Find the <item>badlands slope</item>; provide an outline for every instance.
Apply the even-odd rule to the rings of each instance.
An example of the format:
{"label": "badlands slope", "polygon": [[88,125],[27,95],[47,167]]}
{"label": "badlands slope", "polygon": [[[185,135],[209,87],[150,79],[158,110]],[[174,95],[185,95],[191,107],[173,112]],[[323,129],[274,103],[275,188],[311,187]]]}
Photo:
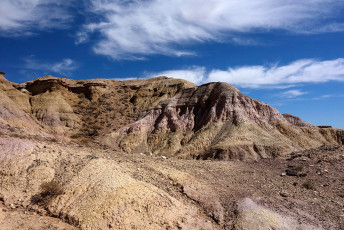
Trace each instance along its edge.
{"label": "badlands slope", "polygon": [[79,81],[48,76],[21,84],[11,83],[1,74],[0,82],[0,226],[4,229],[344,229],[343,187],[344,131],[339,129],[316,127],[294,116],[280,113],[273,107],[244,95],[231,85],[224,83],[214,83],[198,86],[186,81],[164,77],[143,80],[119,81],[100,79]]}

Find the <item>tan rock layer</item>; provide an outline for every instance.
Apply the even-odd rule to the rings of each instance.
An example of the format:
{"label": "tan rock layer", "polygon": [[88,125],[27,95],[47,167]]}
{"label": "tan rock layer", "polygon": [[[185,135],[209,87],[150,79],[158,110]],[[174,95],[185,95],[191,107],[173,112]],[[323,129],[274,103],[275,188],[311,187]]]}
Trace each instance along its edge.
{"label": "tan rock layer", "polygon": [[103,144],[129,152],[150,152],[163,155],[175,155],[182,158],[198,158],[203,159],[214,158],[226,160],[235,159],[256,159],[274,157],[294,151],[318,147],[322,145],[330,145],[343,144],[342,130],[327,128],[318,128],[294,116],[286,114],[282,115],[273,107],[244,95],[237,88],[225,83],[210,83],[197,87],[193,84],[186,81],[164,77],[127,81],[118,81],[102,79],[86,80],[73,80],[48,76],[21,84],[10,83],[1,75],[0,84],[0,94],[3,95],[0,101],[0,132],[11,134],[18,133],[37,135],[49,138],[57,137],[61,140],[70,138],[84,142],[89,140],[96,139]]}
{"label": "tan rock layer", "polygon": [[322,145],[334,145],[343,144],[338,129],[320,129],[294,116],[281,114],[273,107],[244,95],[231,85],[224,83],[210,83],[204,85],[183,90],[173,97],[160,102],[157,106],[147,109],[139,120],[112,133],[104,139],[107,144],[119,145],[124,151],[131,152],[143,151],[166,155],[176,155],[180,157],[193,158],[242,159],[255,159],[273,157],[299,150],[318,147]]}

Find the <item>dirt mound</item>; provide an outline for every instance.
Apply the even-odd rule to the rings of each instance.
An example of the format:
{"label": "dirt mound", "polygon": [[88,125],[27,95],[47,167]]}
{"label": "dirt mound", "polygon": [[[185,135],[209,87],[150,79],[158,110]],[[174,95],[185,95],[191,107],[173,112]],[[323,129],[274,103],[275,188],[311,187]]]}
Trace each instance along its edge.
{"label": "dirt mound", "polygon": [[246,230],[252,230],[250,229],[261,230],[271,229],[290,230],[297,229],[304,230],[322,230],[323,228],[318,226],[318,227],[305,224],[300,224],[294,219],[279,215],[279,214],[261,206],[257,204],[250,198],[245,198],[239,201],[237,205],[237,213],[238,217],[235,225],[235,229]]}
{"label": "dirt mound", "polygon": [[124,227],[138,229],[166,229],[171,228],[176,229],[180,227],[187,229],[214,229],[211,224],[199,216],[197,208],[185,205],[162,190],[150,184],[138,181],[126,174],[124,168],[114,162],[103,159],[95,159],[88,164],[66,185],[65,194],[61,196],[49,205],[49,211],[54,214],[70,220],[85,229],[103,229]]}
{"label": "dirt mound", "polygon": [[[22,225],[31,226],[29,222],[37,220],[37,214],[41,215],[44,222],[54,225],[57,221],[46,217],[58,218],[71,226],[83,229],[206,229],[250,229],[254,226],[258,229],[341,229],[344,225],[342,214],[342,176],[344,153],[343,147],[327,147],[295,153],[284,159],[267,159],[256,162],[204,161],[170,159],[140,154],[135,155],[101,148],[84,147],[76,144],[51,143],[47,142],[39,143],[26,140],[8,138],[1,140],[2,146],[16,146],[12,152],[6,152],[11,156],[0,162],[0,201],[8,214],[2,213],[3,218],[10,213],[13,219],[21,217]],[[302,169],[303,176],[289,176],[283,173],[291,167]],[[42,190],[44,183],[50,183],[50,191]],[[2,223],[9,223],[3,219]]]}

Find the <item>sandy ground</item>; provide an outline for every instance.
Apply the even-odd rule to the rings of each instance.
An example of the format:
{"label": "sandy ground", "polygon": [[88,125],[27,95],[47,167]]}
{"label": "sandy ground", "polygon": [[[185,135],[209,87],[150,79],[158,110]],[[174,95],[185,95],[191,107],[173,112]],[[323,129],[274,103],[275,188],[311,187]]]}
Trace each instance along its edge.
{"label": "sandy ground", "polygon": [[[263,209],[291,219],[299,225],[315,226],[319,229],[344,229],[344,147],[322,147],[317,149],[294,153],[284,158],[274,159],[264,159],[257,161],[246,162],[238,161],[185,160],[139,154],[129,154],[118,152],[106,147],[94,145],[89,147],[76,144],[40,143],[31,154],[32,162],[41,162],[40,164],[30,165],[26,171],[38,169],[43,165],[47,168],[51,167],[55,170],[51,177],[60,182],[67,188],[66,194],[59,197],[49,206],[44,208],[30,203],[28,198],[38,192],[36,185],[36,190],[21,192],[18,188],[16,199],[24,198],[23,202],[12,203],[9,195],[2,196],[0,219],[2,229],[73,229],[73,225],[85,229],[93,229],[74,220],[78,217],[80,221],[88,217],[75,215],[75,219],[67,217],[72,213],[65,210],[62,204],[68,204],[72,198],[67,194],[74,194],[81,189],[72,182],[86,174],[85,184],[89,183],[87,177],[94,176],[84,171],[91,166],[95,167],[100,162],[109,162],[103,165],[113,170],[112,175],[116,174],[121,178],[130,178],[122,185],[128,195],[122,199],[127,199],[129,195],[134,199],[144,199],[142,205],[155,202],[148,197],[137,195],[139,190],[158,195],[162,197],[154,210],[158,212],[165,212],[159,206],[159,202],[172,201],[171,205],[176,215],[157,217],[157,229],[189,229],[194,220],[199,220],[204,222],[205,229],[250,229],[248,228],[239,228],[241,221],[247,222],[240,207],[240,202],[246,199]],[[164,218],[177,219],[186,211],[195,212],[192,221],[186,218],[184,228],[182,222],[166,224],[163,223]],[[102,196],[97,193],[91,193],[93,184],[91,184],[83,191],[91,197]],[[104,176],[108,169],[99,170],[94,168],[99,180],[103,181]],[[124,229],[141,229],[135,225],[126,228],[129,218],[118,224]],[[138,207],[134,214],[130,210],[133,219],[142,212]],[[40,184],[43,178],[37,177],[35,184]],[[100,182],[96,182],[96,186],[105,186]],[[110,225],[109,229],[122,229]],[[11,177],[3,173],[1,177],[6,178]],[[145,217],[136,221],[148,221]],[[59,209],[60,216],[53,211]],[[259,215],[263,213],[267,215],[267,211],[260,211]],[[141,213],[149,216],[149,211]],[[299,229],[313,229],[305,227]],[[12,194],[16,194],[15,188]],[[106,218],[99,216],[102,220]]]}

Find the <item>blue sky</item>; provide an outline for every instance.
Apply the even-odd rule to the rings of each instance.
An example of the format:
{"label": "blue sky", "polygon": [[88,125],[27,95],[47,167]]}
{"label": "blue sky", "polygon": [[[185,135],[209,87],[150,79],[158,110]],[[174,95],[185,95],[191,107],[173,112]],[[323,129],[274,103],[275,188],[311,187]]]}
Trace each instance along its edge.
{"label": "blue sky", "polygon": [[246,1],[230,0],[82,0],[0,0],[0,71],[4,71],[9,80],[20,83],[49,74],[54,76],[78,79],[101,78],[119,79],[152,77],[162,75],[189,80],[197,84],[213,81],[223,81],[234,85],[247,95],[270,104],[284,113],[290,113],[316,125],[331,125],[338,128],[344,128],[344,2],[337,0],[290,0],[286,1],[266,0],[250,0]]}

